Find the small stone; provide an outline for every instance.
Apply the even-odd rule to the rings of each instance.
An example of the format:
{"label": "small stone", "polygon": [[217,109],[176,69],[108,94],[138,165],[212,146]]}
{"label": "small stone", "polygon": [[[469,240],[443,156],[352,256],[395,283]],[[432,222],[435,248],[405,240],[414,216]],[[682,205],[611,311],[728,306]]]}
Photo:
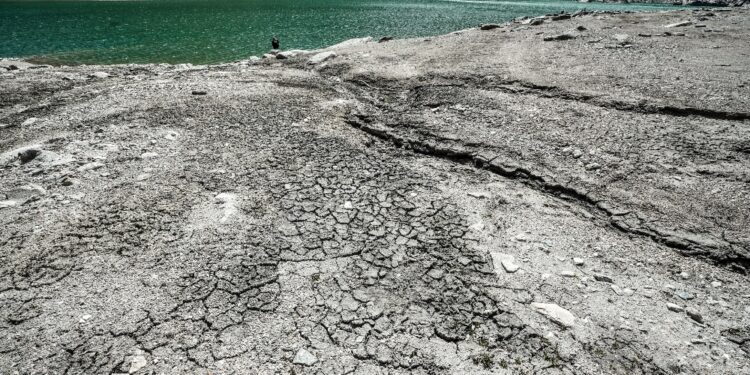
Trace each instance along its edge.
{"label": "small stone", "polygon": [[623,293],[623,292],[620,287],[612,283],[611,288],[617,295],[622,295]]}
{"label": "small stone", "polygon": [[685,291],[679,291],[675,293],[678,297],[684,300],[690,300],[694,298],[694,295]]}
{"label": "small stone", "polygon": [[194,90],[193,92],[192,90],[192,95],[197,96],[202,96],[207,95],[207,93],[206,91],[198,90]]}
{"label": "small stone", "polygon": [[634,292],[633,290],[629,288],[626,288],[622,290],[623,295],[627,296],[631,296],[635,293]]}
{"label": "small stone", "polygon": [[484,24],[480,26],[480,30],[486,31],[488,30],[492,30],[500,27],[500,25],[496,24],[492,23],[494,24]]}
{"label": "small stone", "polygon": [[575,158],[580,158],[583,154],[583,153],[580,149],[577,149],[573,150],[572,156]]}
{"label": "small stone", "polygon": [[493,261],[493,265],[497,274],[499,271],[501,269],[508,273],[514,273],[518,271],[520,267],[515,262],[514,257],[510,255],[493,252],[491,255]]}
{"label": "small stone", "polygon": [[594,274],[594,279],[597,281],[611,283],[613,283],[613,279],[605,275],[599,274]]}
{"label": "small stone", "polygon": [[138,356],[133,356],[131,359],[130,367],[128,372],[131,374],[135,373],[147,365],[147,362],[145,357],[141,355],[136,355]]}
{"label": "small stone", "polygon": [[317,357],[308,351],[304,349],[300,349],[295,356],[293,360],[293,364],[300,364],[306,366],[311,366],[317,362]]}
{"label": "small stone", "polygon": [[630,44],[629,39],[630,41],[630,39],[629,35],[625,34],[615,34],[614,36],[613,34],[613,38],[618,44],[623,45]]}
{"label": "small stone", "polygon": [[151,159],[159,157],[159,154],[154,152],[146,152],[141,155],[140,158],[145,160],[146,159]]}
{"label": "small stone", "polygon": [[575,319],[574,315],[567,310],[555,304],[533,303],[530,305],[537,310],[536,311],[546,316],[551,320],[556,323],[566,327],[571,327],[574,325]]}
{"label": "small stone", "polygon": [[682,279],[688,279],[690,276],[690,274],[686,272],[682,272],[680,275]]}
{"label": "small stone", "polygon": [[597,170],[601,168],[601,165],[597,163],[590,163],[585,166],[586,171],[587,170]]}
{"label": "small stone", "polygon": [[577,274],[573,271],[569,271],[568,270],[560,272],[560,275],[564,277],[575,277],[576,275]]}
{"label": "small stone", "polygon": [[584,260],[581,258],[579,258],[575,257],[574,259],[573,257],[573,262],[576,266],[580,266],[584,265]]}
{"label": "small stone", "polygon": [[18,157],[23,164],[27,163],[31,161],[41,154],[41,151],[36,149],[28,149],[18,153]]}
{"label": "small stone", "polygon": [[344,208],[348,210],[353,209],[353,205],[351,201],[346,201],[344,204]]}
{"label": "small stone", "polygon": [[151,176],[150,174],[146,173],[141,173],[143,174],[139,174],[136,178],[136,181],[143,181],[148,180]]}
{"label": "small stone", "polygon": [[576,37],[577,36],[571,34],[565,33],[557,35],[546,37],[543,38],[544,41],[561,41],[575,39]]}
{"label": "small stone", "polygon": [[101,79],[108,78],[109,76],[109,74],[105,72],[95,72],[90,75],[91,78],[97,78]]}
{"label": "small stone", "polygon": [[576,27],[576,30],[579,31],[585,31],[588,29],[584,26],[580,25]]}
{"label": "small stone", "polygon": [[718,281],[713,281],[712,283],[711,281],[711,286],[717,288],[722,286],[723,285],[722,282]]}
{"label": "small stone", "polygon": [[692,308],[687,308],[685,311],[688,316],[695,321],[699,323],[704,323],[703,317],[702,316],[696,309]]}
{"label": "small stone", "polygon": [[689,26],[693,24],[691,21],[681,21],[683,22],[679,22],[671,24],[664,26],[666,28],[682,27]]}
{"label": "small stone", "polygon": [[667,303],[667,306],[668,310],[675,312],[680,312],[684,311],[684,308],[678,305],[671,303]]}
{"label": "small stone", "polygon": [[27,119],[20,125],[24,126],[28,126],[34,124],[37,120],[37,118],[33,117]]}
{"label": "small stone", "polygon": [[100,162],[92,162],[79,167],[78,170],[80,172],[99,169],[105,166],[104,165],[104,164]]}

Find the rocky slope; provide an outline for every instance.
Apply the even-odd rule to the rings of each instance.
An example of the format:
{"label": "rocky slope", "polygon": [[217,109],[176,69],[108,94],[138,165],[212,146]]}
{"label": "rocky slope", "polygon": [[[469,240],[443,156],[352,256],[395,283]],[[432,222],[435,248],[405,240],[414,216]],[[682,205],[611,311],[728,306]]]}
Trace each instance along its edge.
{"label": "rocky slope", "polygon": [[218,66],[106,66],[50,67],[7,61],[0,63],[0,282],[0,372],[6,374],[150,373],[493,374],[749,374],[750,162],[750,10],[558,15],[472,29],[434,38],[384,42],[353,41],[314,53],[299,51]]}

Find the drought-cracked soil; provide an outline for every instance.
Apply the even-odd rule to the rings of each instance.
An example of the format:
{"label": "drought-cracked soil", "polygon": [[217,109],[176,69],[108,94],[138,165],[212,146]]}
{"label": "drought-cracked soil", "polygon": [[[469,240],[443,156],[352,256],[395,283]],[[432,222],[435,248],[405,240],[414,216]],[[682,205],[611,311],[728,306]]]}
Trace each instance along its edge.
{"label": "drought-cracked soil", "polygon": [[179,374],[448,374],[750,374],[750,62],[750,9],[681,11],[665,13],[583,14],[532,19],[424,39],[344,43],[325,52],[292,52],[282,57],[213,66],[165,65],[52,67],[5,61],[0,70],[0,374]]}

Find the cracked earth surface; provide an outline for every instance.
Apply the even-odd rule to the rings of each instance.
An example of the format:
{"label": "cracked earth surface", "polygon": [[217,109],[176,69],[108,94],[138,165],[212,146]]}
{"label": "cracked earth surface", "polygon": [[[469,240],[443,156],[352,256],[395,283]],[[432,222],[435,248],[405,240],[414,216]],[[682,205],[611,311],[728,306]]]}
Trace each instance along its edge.
{"label": "cracked earth surface", "polygon": [[[330,48],[337,55],[322,62],[303,52],[286,60],[268,59],[205,67],[182,66],[22,67],[0,73],[0,373],[412,374],[592,373],[695,374],[750,373],[749,255],[750,105],[749,57],[750,11],[590,14],[534,25],[519,21],[485,31],[476,29],[428,39],[353,43]],[[665,26],[685,19],[701,25],[678,29],[684,36],[664,35]],[[574,39],[544,42],[542,37],[572,31]]]}

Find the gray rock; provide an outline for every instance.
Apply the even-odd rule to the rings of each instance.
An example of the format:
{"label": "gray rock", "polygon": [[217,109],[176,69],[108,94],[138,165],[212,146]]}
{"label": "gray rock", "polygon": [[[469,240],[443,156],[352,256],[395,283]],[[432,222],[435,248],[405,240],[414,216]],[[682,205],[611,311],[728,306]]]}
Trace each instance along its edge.
{"label": "gray rock", "polygon": [[514,257],[510,255],[493,252],[491,255],[493,261],[493,265],[497,274],[502,269],[508,273],[514,273],[518,271],[520,267],[515,262]]}
{"label": "gray rock", "polygon": [[108,73],[104,72],[95,72],[90,75],[91,78],[95,78],[102,79],[108,78],[110,76]]}
{"label": "gray rock", "polygon": [[688,292],[684,291],[677,291],[675,294],[680,298],[684,300],[690,300],[694,299],[694,295]]}
{"label": "gray rock", "polygon": [[78,170],[80,172],[99,169],[105,166],[104,165],[104,164],[100,162],[92,162],[79,167]]}
{"label": "gray rock", "polygon": [[684,311],[684,308],[678,305],[671,303],[667,303],[667,309],[674,312],[680,312]]}
{"label": "gray rock", "polygon": [[317,357],[305,349],[300,349],[296,354],[293,360],[293,364],[300,364],[306,366],[311,366],[318,361]]}
{"label": "gray rock", "polygon": [[581,258],[576,257],[574,258],[573,259],[573,263],[577,266],[583,266],[584,264],[584,260]]}
{"label": "gray rock", "polygon": [[572,327],[575,322],[575,317],[572,313],[556,304],[532,303],[531,306],[538,312],[548,317],[549,319],[558,324],[567,327]]}
{"label": "gray rock", "polygon": [[484,24],[480,26],[480,30],[484,30],[485,31],[495,29],[500,27],[500,25],[496,24]]}
{"label": "gray rock", "polygon": [[605,275],[599,274],[594,274],[594,279],[597,281],[611,283],[613,283],[613,279]]}
{"label": "gray rock", "polygon": [[692,308],[687,308],[685,311],[688,316],[695,321],[699,323],[704,323],[703,317],[702,316],[696,309]]}
{"label": "gray rock", "polygon": [[567,33],[563,33],[558,35],[545,37],[542,39],[545,41],[560,41],[576,39],[576,36],[572,34]]}
{"label": "gray rock", "polygon": [[566,277],[575,277],[576,275],[577,274],[573,271],[570,271],[566,270],[561,272],[560,271],[560,275]]}

